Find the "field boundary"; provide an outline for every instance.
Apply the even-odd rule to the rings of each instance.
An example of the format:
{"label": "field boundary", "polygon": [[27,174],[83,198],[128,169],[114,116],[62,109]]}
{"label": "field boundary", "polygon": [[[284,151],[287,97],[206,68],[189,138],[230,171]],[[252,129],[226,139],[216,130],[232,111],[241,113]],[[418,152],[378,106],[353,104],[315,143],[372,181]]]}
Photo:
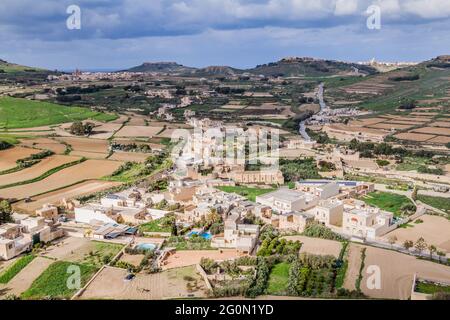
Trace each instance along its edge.
{"label": "field boundary", "polygon": [[10,184],[0,186],[0,189],[4,189],[29,184],[41,181],[54,174],[62,170],[79,164],[82,163],[88,159],[85,158],[81,158],[81,159],[68,163],[62,165],[54,168],[50,170],[35,178]]}

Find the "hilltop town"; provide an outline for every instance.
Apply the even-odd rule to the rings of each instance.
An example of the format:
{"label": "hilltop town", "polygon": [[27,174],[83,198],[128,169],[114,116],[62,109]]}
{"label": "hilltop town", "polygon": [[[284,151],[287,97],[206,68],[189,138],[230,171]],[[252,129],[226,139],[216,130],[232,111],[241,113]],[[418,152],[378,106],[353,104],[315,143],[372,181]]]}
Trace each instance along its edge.
{"label": "hilltop town", "polygon": [[[441,56],[421,63],[351,63],[339,61],[292,57],[244,70],[223,66],[192,68],[172,62],[149,63],[117,72],[61,72],[21,66],[0,60],[0,299],[136,299],[140,300],[280,297],[318,299],[448,299],[450,284],[450,56]],[[80,286],[66,286],[70,267],[81,269]],[[378,269],[380,282],[371,282]]]}

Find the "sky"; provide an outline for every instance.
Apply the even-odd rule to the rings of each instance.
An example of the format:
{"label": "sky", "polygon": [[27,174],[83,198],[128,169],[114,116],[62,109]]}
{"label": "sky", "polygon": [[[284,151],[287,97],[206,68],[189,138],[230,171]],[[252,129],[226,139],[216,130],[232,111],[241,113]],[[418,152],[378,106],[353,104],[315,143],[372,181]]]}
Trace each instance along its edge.
{"label": "sky", "polygon": [[79,68],[83,70],[122,69],[153,61],[174,61],[188,66],[201,67],[212,65],[227,65],[239,68],[249,68],[261,64],[275,61],[288,56],[304,56],[355,62],[375,59],[379,61],[423,61],[442,54],[450,54],[450,0],[37,0],[1,0],[0,11],[0,58],[11,62],[50,69],[69,70]]}

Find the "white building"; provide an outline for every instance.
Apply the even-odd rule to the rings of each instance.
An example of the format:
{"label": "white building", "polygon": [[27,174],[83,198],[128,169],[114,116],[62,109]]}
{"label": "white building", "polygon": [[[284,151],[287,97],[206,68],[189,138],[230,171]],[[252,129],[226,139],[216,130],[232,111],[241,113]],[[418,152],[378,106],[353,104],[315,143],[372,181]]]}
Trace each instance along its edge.
{"label": "white building", "polygon": [[274,210],[280,213],[288,213],[294,211],[298,211],[307,210],[315,206],[318,202],[319,198],[316,196],[308,193],[292,190],[286,188],[282,188],[278,190],[256,197],[256,202],[265,206],[271,207]]}
{"label": "white building", "polygon": [[328,199],[330,200],[321,200],[318,205],[311,209],[305,212],[313,216],[315,220],[323,224],[328,227],[333,226],[341,226],[343,217],[344,205],[342,201]]}
{"label": "white building", "polygon": [[224,236],[214,236],[211,242],[211,247],[222,248],[234,248],[241,252],[247,253],[251,253],[256,245],[259,234],[259,225],[245,224],[240,224],[240,215],[237,213],[233,213],[229,215],[225,221],[224,232]]}
{"label": "white building", "polygon": [[376,208],[364,205],[361,201],[355,201],[354,204],[346,205],[344,209],[343,216],[342,231],[348,235],[366,239],[373,239],[382,236],[388,232],[390,227],[393,223],[393,214],[389,212],[383,211],[378,208]]}

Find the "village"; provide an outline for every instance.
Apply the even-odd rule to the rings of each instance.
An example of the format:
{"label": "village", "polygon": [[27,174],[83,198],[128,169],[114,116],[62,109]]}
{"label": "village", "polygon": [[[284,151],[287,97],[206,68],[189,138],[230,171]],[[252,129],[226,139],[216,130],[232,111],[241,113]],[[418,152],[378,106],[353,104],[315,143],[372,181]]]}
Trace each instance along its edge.
{"label": "village", "polygon": [[[371,196],[388,192],[389,185],[365,181],[344,179],[344,172],[350,163],[360,161],[360,153],[347,148],[336,148],[329,152],[320,151],[320,144],[293,136],[280,139],[280,129],[261,126],[230,125],[189,114],[186,121],[192,129],[181,128],[172,131],[169,166],[150,184],[144,180],[131,185],[96,193],[96,197],[57,198],[26,214],[14,211],[34,202],[23,201],[12,208],[12,221],[0,226],[0,258],[7,262],[0,265],[0,272],[17,262],[26,264],[13,279],[0,286],[6,297],[44,297],[32,288],[39,285],[39,271],[53,261],[63,264],[85,265],[90,275],[79,290],[63,291],[62,298],[81,299],[154,299],[237,296],[256,296],[261,294],[292,295],[269,277],[266,281],[268,289],[253,289],[251,280],[262,256],[275,254],[278,259],[273,270],[286,265],[293,254],[341,261],[333,269],[341,280],[330,280],[334,288],[323,289],[307,296],[316,297],[338,293],[344,297],[386,297],[396,299],[429,298],[413,291],[417,282],[447,283],[449,272],[445,263],[450,255],[445,231],[449,220],[427,215],[430,208],[414,199],[411,192],[391,191],[407,200],[394,212],[370,204]],[[277,160],[293,151],[304,153],[306,158],[314,154],[315,165],[330,166],[319,179],[303,179],[286,181]],[[368,276],[363,267],[371,260],[389,265],[391,259],[409,261],[418,257],[424,258],[414,262],[412,269],[393,270],[383,281],[384,290],[372,290],[362,281]],[[429,220],[442,220],[442,235],[429,228],[416,239],[403,227],[415,223],[436,224]],[[402,278],[401,286],[393,287],[387,283]]]}

